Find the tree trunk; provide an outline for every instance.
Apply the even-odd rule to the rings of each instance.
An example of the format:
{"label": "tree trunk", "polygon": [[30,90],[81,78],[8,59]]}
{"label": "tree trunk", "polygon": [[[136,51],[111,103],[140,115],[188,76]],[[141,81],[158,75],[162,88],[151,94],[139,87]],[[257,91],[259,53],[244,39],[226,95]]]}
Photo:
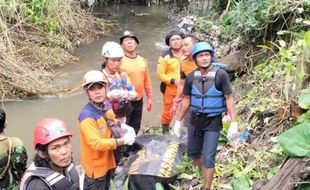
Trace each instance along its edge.
{"label": "tree trunk", "polygon": [[308,158],[289,158],[283,166],[282,166],[280,171],[275,175],[274,175],[268,183],[259,189],[264,190],[275,190],[273,189],[282,190],[293,190],[295,186],[295,182],[302,180],[302,174],[303,170],[308,163],[309,165],[310,159]]}

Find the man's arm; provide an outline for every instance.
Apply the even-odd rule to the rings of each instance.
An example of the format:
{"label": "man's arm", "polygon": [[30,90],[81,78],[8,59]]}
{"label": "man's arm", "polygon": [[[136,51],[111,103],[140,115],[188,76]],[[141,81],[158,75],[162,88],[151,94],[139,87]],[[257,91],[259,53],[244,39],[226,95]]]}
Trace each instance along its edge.
{"label": "man's arm", "polygon": [[[93,150],[105,151],[110,150],[114,150],[118,147],[117,146],[115,139],[111,138],[102,138],[100,134],[99,130],[97,127],[97,122],[90,118],[87,118],[80,122],[80,129],[83,134],[84,134],[86,142]],[[102,126],[106,128],[108,127],[106,126]]]}
{"label": "man's arm", "polygon": [[179,104],[182,100],[183,96],[183,92],[185,80],[184,79],[180,79],[180,81],[177,87],[177,90],[176,95],[173,99],[173,106],[171,107],[170,114],[172,116],[174,116],[179,106]]}
{"label": "man's arm", "polygon": [[151,111],[153,106],[152,89],[151,85],[151,81],[150,77],[149,70],[147,62],[146,63],[146,69],[144,79],[144,90],[146,94],[147,100],[147,111]]}
{"label": "man's arm", "polygon": [[190,105],[190,96],[184,96],[182,100],[181,110],[180,111],[177,118],[177,121],[181,121],[186,113],[187,113],[188,110]]}
{"label": "man's arm", "polygon": [[233,97],[233,94],[231,93],[227,95],[225,95],[227,110],[227,111],[231,119],[231,122],[235,122],[236,120],[236,116],[235,105]]}
{"label": "man's arm", "polygon": [[181,99],[183,95],[183,92],[185,81],[184,79],[180,79],[179,83],[177,87],[176,97],[174,98]]}
{"label": "man's arm", "polygon": [[27,154],[26,149],[22,142],[19,138],[14,137],[10,137],[11,140],[14,147],[14,150],[11,155],[11,170],[13,170],[12,174],[16,180],[20,181],[27,167],[27,161],[28,157]]}
{"label": "man's arm", "polygon": [[157,78],[161,81],[167,84],[170,84],[171,77],[170,77],[166,74],[167,70],[167,65],[165,60],[166,59],[161,56],[160,56],[158,61],[156,73],[157,73]]}

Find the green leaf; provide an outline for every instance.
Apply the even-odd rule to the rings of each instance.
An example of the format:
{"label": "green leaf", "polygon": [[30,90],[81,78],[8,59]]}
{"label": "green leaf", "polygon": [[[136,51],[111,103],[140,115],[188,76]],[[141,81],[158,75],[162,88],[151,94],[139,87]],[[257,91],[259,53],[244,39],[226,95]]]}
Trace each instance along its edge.
{"label": "green leaf", "polygon": [[116,184],[115,183],[111,178],[110,183],[110,189],[112,190],[116,190]]}
{"label": "green leaf", "polygon": [[258,48],[267,49],[271,49],[266,45],[257,45]]}
{"label": "green leaf", "polygon": [[281,147],[286,154],[290,156],[301,157],[310,157],[310,121],[308,121],[291,128],[283,133],[279,136],[278,135],[277,139]]}
{"label": "green leaf", "polygon": [[304,33],[304,37],[305,43],[308,48],[310,47],[310,31],[308,31]]}
{"label": "green leaf", "polygon": [[285,41],[281,40],[279,40],[279,43],[281,47],[285,47],[286,45]]}
{"label": "green leaf", "polygon": [[129,178],[127,177],[123,187],[123,190],[128,190],[128,182]]}
{"label": "green leaf", "polygon": [[304,122],[308,120],[310,121],[310,110],[307,111],[307,112],[298,117],[297,122],[300,123]]}
{"label": "green leaf", "polygon": [[306,89],[304,89],[300,91],[299,100],[298,98],[298,103],[299,107],[300,107],[304,109],[310,109],[310,88]]}
{"label": "green leaf", "polygon": [[246,175],[244,173],[242,174],[238,177],[233,178],[232,182],[233,186],[233,189],[240,190],[250,190],[251,188],[249,181]]}
{"label": "green leaf", "polygon": [[164,190],[164,188],[162,184],[158,182],[155,184],[155,189],[158,190]]}
{"label": "green leaf", "polygon": [[283,48],[280,48],[280,52],[281,56],[282,56],[290,60],[291,59],[290,54],[290,53],[287,49]]}
{"label": "green leaf", "polygon": [[294,189],[298,190],[309,190],[310,188],[310,184],[309,183],[307,184],[302,184],[298,187]]}

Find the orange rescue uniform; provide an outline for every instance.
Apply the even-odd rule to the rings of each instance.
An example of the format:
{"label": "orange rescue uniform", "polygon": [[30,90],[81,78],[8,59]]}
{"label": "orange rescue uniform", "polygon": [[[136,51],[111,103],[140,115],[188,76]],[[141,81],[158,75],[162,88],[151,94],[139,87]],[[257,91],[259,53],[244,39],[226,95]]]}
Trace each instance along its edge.
{"label": "orange rescue uniform", "polygon": [[179,80],[180,78],[180,58],[174,57],[170,50],[169,50],[163,54],[159,57],[157,68],[157,75],[158,79],[164,83],[165,83],[166,87],[166,89],[163,95],[163,105],[161,117],[161,123],[166,125],[170,124],[172,118],[170,115],[170,111],[173,104],[173,99],[176,95],[177,89],[177,87],[173,84],[174,80]]}
{"label": "orange rescue uniform", "polygon": [[[88,103],[81,111],[78,119],[79,123],[78,124],[80,135],[81,159],[82,165],[85,170],[87,176],[94,179],[105,176],[108,171],[117,167],[116,166],[114,155],[114,151],[117,147],[116,140],[117,139],[111,138],[111,131],[102,115],[103,115],[103,112],[97,108],[91,103]],[[113,118],[114,116],[113,112],[108,111],[107,114],[107,118]]]}
{"label": "orange rescue uniform", "polygon": [[183,58],[181,62],[181,73],[180,75],[181,79],[185,79],[187,75],[193,71],[197,68],[197,65],[195,63],[192,59],[184,58]]}
{"label": "orange rescue uniform", "polygon": [[144,90],[146,94],[146,96],[150,98],[152,95],[151,79],[150,78],[148,64],[147,60],[142,57],[138,55],[134,58],[130,58],[126,56],[125,55],[122,59],[120,70],[123,72],[126,72],[130,78],[131,82],[134,86],[136,91],[138,94],[136,101],[140,100],[143,96]]}

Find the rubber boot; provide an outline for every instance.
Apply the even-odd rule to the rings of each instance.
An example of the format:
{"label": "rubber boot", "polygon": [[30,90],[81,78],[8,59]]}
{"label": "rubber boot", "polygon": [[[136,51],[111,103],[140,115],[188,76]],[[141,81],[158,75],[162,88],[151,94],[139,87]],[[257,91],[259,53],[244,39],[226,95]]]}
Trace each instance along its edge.
{"label": "rubber boot", "polygon": [[162,124],[162,133],[165,134],[169,134],[169,124]]}

